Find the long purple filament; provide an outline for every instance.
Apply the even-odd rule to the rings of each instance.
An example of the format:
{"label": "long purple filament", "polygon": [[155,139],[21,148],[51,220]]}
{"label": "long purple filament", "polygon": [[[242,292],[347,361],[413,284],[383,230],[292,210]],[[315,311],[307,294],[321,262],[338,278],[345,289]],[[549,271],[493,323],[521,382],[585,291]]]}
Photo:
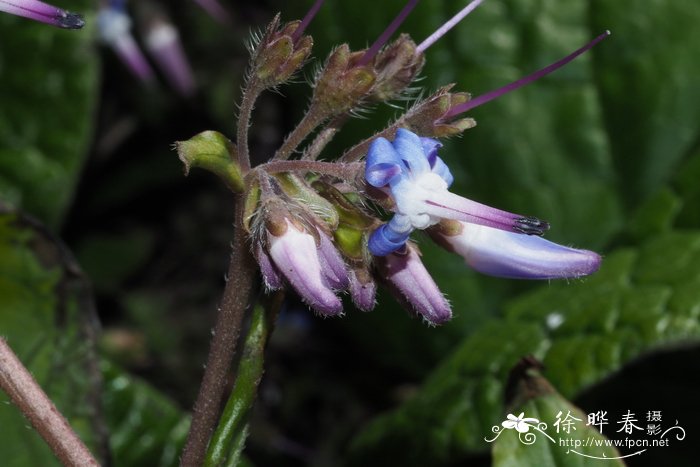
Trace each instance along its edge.
{"label": "long purple filament", "polygon": [[416,53],[418,54],[422,53],[439,39],[481,4],[483,0],[474,0],[440,27],[420,44],[416,47]]}
{"label": "long purple filament", "polygon": [[541,78],[554,71],[562,67],[593,47],[611,34],[610,31],[605,31],[590,42],[562,59],[544,68],[505,86],[489,92],[450,109],[443,118],[446,119],[468,111],[499,97],[502,95],[514,90]]}
{"label": "long purple filament", "polygon": [[292,36],[292,41],[295,42],[301,37],[304,31],[313,19],[321,7],[325,0],[316,0],[316,1],[309,11],[307,12],[299,26],[294,32]]}
{"label": "long purple filament", "polygon": [[409,0],[402,10],[394,19],[385,30],[365,53],[358,62],[359,66],[365,65],[369,63],[408,16],[415,7],[419,0]]}

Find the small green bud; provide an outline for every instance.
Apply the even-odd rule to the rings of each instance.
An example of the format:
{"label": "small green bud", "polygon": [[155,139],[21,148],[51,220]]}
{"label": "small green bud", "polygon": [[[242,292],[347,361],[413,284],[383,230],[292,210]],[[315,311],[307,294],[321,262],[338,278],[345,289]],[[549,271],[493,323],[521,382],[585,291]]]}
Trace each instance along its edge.
{"label": "small green bud", "polygon": [[338,214],[331,203],[321,196],[305,181],[297,175],[290,173],[275,174],[275,178],[286,195],[300,203],[306,208],[325,222],[331,230],[336,228],[338,224]]}
{"label": "small green bud", "polygon": [[358,263],[366,260],[365,236],[375,226],[376,220],[366,214],[350,201],[346,196],[331,185],[321,182],[316,182],[312,185],[322,196],[330,201],[336,210],[339,217],[338,227],[333,233],[334,238],[336,245],[346,257]]}
{"label": "small green bud", "polygon": [[230,189],[237,193],[243,192],[244,186],[243,179],[240,168],[235,160],[236,154],[236,146],[221,133],[213,131],[205,131],[188,140],[175,143],[178,155],[185,167],[185,176],[193,166],[205,169],[219,176]]}
{"label": "small green bud", "polygon": [[364,98],[370,93],[376,80],[375,72],[369,66],[359,65],[355,63],[363,56],[364,52],[351,52],[347,44],[343,44],[335,49],[329,57],[324,68],[318,76],[312,100],[312,107],[317,107],[323,115],[330,116],[342,114],[352,109],[361,103]]}
{"label": "small green bud", "polygon": [[425,62],[424,55],[416,52],[416,46],[412,39],[406,34],[402,34],[399,38],[380,52],[374,62],[374,68],[377,75],[377,81],[372,91],[372,100],[382,102],[397,98],[411,83],[422,68]]}
{"label": "small green bud", "polygon": [[477,123],[471,118],[452,120],[446,117],[452,108],[469,100],[471,96],[465,92],[453,93],[449,92],[453,85],[449,85],[441,88],[433,95],[419,103],[408,112],[404,118],[405,125],[411,130],[422,136],[440,138],[458,135],[467,129],[474,127]]}
{"label": "small green bud", "polygon": [[253,70],[254,75],[259,80],[263,87],[274,87],[287,81],[303,64],[310,54],[313,44],[313,39],[309,36],[303,36],[295,41],[292,36],[301,23],[300,21],[293,21],[279,27],[279,14],[273,20],[267,28],[262,39],[254,51]]}

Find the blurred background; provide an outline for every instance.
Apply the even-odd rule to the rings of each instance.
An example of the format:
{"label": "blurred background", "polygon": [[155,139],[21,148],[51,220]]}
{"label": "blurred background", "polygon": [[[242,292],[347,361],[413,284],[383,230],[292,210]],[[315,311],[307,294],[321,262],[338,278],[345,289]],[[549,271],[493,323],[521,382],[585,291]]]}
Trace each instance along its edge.
{"label": "blurred background", "polygon": [[[479,96],[561,58],[608,28],[612,36],[559,72],[470,112],[479,125],[445,144],[441,154],[456,177],[454,192],[490,205],[547,219],[552,225],[549,239],[604,254],[602,271],[589,279],[541,283],[488,278],[470,271],[459,258],[421,241],[425,264],[453,305],[455,319],[440,328],[430,328],[401,309],[388,294],[380,294],[378,307],[370,314],[348,309],[343,319],[320,319],[290,297],[273,333],[245,455],[252,465],[546,465],[589,465],[579,456],[546,454],[528,447],[484,442],[507,413],[515,413],[518,397],[504,401],[508,372],[524,356],[533,355],[545,365],[542,374],[558,392],[558,411],[574,403],[586,413],[606,410],[611,423],[604,435],[620,438],[615,422],[630,409],[645,428],[647,411],[663,411],[662,426],[683,425],[687,438],[625,460],[630,465],[694,465],[698,432],[690,425],[700,414],[697,391],[700,296],[700,85],[700,4],[694,0],[488,0],[428,51],[420,85],[424,96],[446,83]],[[114,465],[174,465],[187,430],[187,414],[197,392],[229,256],[233,216],[232,195],[212,175],[195,170],[186,178],[172,144],[213,129],[234,139],[236,111],[248,56],[245,43],[281,10],[283,20],[302,18],[312,1],[219,1],[224,10],[210,14],[197,2],[138,1],[125,4],[133,37],[148,63],[130,67],[121,60],[110,24],[97,18],[110,5],[82,0],[64,0],[59,6],[84,13],[88,24],[82,31],[59,30],[0,13],[0,330],[95,450],[109,438]],[[371,44],[403,6],[404,1],[327,0],[307,30],[314,38],[314,58],[293,83],[260,97],[249,139],[259,161],[268,158],[304,113],[314,71],[335,46],[346,41],[356,51]],[[52,457],[15,411],[0,407],[0,453],[13,465],[51,465]],[[398,109],[383,105],[350,122],[323,155],[329,159],[378,130],[410,103],[397,101]],[[400,29],[419,43],[467,2],[432,0],[421,2]],[[164,69],[152,35],[165,24],[178,33],[191,77]],[[540,418],[551,423],[557,410],[541,408]],[[102,391],[93,386],[96,373],[105,377]]]}

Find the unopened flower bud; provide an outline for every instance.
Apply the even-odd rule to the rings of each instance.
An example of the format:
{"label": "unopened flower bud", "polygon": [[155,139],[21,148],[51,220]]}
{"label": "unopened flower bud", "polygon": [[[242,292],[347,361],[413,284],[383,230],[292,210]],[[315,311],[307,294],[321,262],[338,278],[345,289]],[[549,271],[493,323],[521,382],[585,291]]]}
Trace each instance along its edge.
{"label": "unopened flower bud", "polygon": [[405,125],[418,134],[423,136],[439,138],[459,135],[464,131],[475,126],[476,122],[471,118],[453,119],[448,117],[449,112],[454,108],[470,100],[470,94],[461,92],[455,93],[449,92],[453,85],[443,87],[435,94],[420,102],[409,111],[404,118]]}
{"label": "unopened flower bud", "polygon": [[349,271],[350,281],[349,289],[352,301],[359,310],[364,311],[371,311],[376,306],[376,284],[367,268],[357,268]]}
{"label": "unopened flower bud", "polygon": [[339,115],[348,111],[359,105],[370,92],[376,80],[375,72],[368,66],[356,64],[365,52],[351,52],[347,45],[343,44],[335,49],[329,57],[324,68],[317,79],[311,106],[318,109],[322,115],[327,116]]}
{"label": "unopened flower bud", "polygon": [[398,39],[378,53],[374,63],[377,79],[372,91],[371,99],[380,102],[391,100],[399,97],[415,78],[422,68],[425,62],[424,55],[416,52],[416,46],[412,39],[406,34],[402,34]]}
{"label": "unopened flower bud", "polygon": [[[282,274],[298,294],[310,307],[319,313],[328,316],[337,315],[342,312],[342,303],[325,280],[327,276],[323,268],[315,238],[304,229],[288,218],[284,218],[285,228],[281,228],[276,222],[266,222],[268,250],[269,258],[276,269],[275,273],[266,272],[266,283],[276,286],[276,271]],[[263,260],[261,267],[267,266]]]}
{"label": "unopened flower bud", "polygon": [[390,289],[398,300],[412,308],[428,322],[432,324],[441,324],[451,319],[451,308],[420,259],[420,255],[415,246],[409,243],[404,251],[392,253],[386,256],[377,258],[380,273],[387,282]]}
{"label": "unopened flower bud", "polygon": [[189,173],[190,168],[197,167],[205,169],[219,176],[230,189],[235,192],[242,192],[244,187],[243,179],[240,168],[235,160],[236,146],[221,133],[213,131],[205,131],[186,141],[177,142],[176,147],[179,157],[185,166],[185,175]]}
{"label": "unopened flower bud", "polygon": [[338,214],[332,204],[320,195],[304,180],[295,174],[289,173],[281,173],[275,175],[275,179],[284,192],[291,198],[299,201],[315,215],[324,221],[330,229],[334,229],[338,224]]}
{"label": "unopened flower bud", "polygon": [[331,185],[320,182],[317,182],[312,185],[321,195],[330,202],[338,216],[337,226],[333,232],[333,235],[337,248],[341,250],[344,256],[356,262],[365,263],[368,259],[367,251],[365,247],[367,234],[376,223],[375,219],[369,216],[351,202],[339,191]]}
{"label": "unopened flower bud", "polygon": [[309,36],[302,36],[295,40],[294,33],[300,25],[300,21],[289,22],[279,29],[279,14],[268,27],[262,40],[254,52],[253,72],[255,77],[259,80],[263,87],[274,87],[286,81],[301,67],[308,57],[312,49],[313,39]]}

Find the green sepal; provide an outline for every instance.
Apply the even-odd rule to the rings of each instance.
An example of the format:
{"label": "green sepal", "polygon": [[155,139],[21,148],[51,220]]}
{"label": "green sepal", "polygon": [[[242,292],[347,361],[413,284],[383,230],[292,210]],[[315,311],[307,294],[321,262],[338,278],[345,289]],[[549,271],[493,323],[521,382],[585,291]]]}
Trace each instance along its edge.
{"label": "green sepal", "polygon": [[363,263],[366,258],[367,254],[365,246],[365,235],[377,220],[367,215],[354,204],[342,193],[332,186],[319,181],[312,184],[319,194],[327,199],[334,207],[338,215],[339,220],[337,229],[333,233],[334,238],[336,245],[347,258]]}
{"label": "green sepal", "polygon": [[215,131],[204,131],[185,141],[177,142],[176,146],[179,157],[185,166],[185,174],[187,175],[192,167],[198,167],[209,171],[220,177],[233,192],[242,193],[244,189],[243,177],[239,166],[235,160],[237,152],[235,144],[220,133]]}
{"label": "green sepal", "polygon": [[347,112],[356,106],[371,92],[376,81],[376,73],[367,66],[354,64],[364,55],[364,51],[351,52],[347,44],[343,44],[335,49],[329,57],[326,64],[317,81],[311,107],[319,109],[324,116],[338,115]]}
{"label": "green sepal", "polygon": [[325,222],[332,231],[338,226],[339,218],[338,213],[332,203],[321,196],[305,181],[301,178],[294,174],[288,173],[281,173],[273,175],[284,192],[291,198],[298,201]]}
{"label": "green sepal", "polygon": [[243,222],[243,226],[247,233],[251,234],[251,229],[250,225],[251,221],[255,215],[260,201],[261,192],[259,184],[256,181],[248,188],[245,199]]}

